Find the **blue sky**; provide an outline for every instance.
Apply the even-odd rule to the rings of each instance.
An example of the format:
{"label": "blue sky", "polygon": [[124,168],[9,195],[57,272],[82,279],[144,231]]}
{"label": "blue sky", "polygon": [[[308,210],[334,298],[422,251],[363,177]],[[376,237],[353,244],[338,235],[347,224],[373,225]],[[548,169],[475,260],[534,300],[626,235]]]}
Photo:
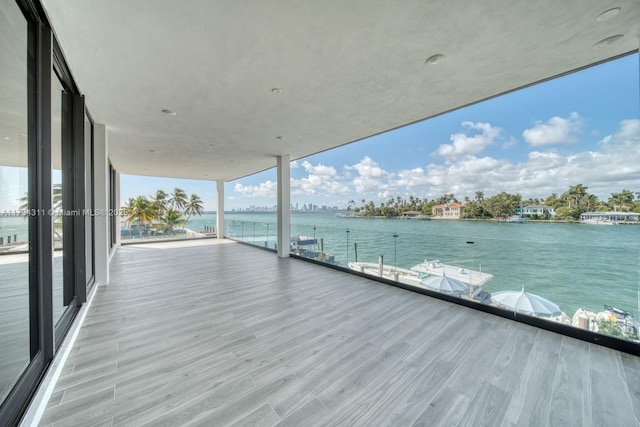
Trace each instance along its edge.
{"label": "blue sky", "polygon": [[[373,199],[376,203],[398,195],[434,198],[445,193],[453,193],[461,199],[481,190],[488,196],[504,191],[521,194],[525,197],[545,197],[553,192],[562,193],[571,185],[582,183],[593,193],[605,199],[612,193],[625,189],[640,191],[640,151],[639,62],[638,53],[474,105],[400,129],[292,162],[292,203],[346,207],[349,200]],[[225,184],[226,209],[275,205],[276,173],[274,169]],[[168,191],[177,186],[203,197],[207,211],[215,209],[215,182],[122,176],[122,200],[140,194],[153,194],[158,187]]]}

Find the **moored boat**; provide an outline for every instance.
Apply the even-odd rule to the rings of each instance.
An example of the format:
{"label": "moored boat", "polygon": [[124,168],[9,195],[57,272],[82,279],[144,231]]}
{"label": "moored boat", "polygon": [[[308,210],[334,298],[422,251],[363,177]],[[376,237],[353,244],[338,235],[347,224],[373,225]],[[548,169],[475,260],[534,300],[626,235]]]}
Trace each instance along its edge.
{"label": "moored boat", "polygon": [[471,286],[481,286],[493,278],[493,275],[491,274],[450,265],[444,264],[438,260],[432,260],[430,261],[425,259],[425,261],[410,268],[411,271],[430,275],[442,276],[446,275],[446,276],[460,281]]}
{"label": "moored boat", "polygon": [[[359,262],[349,262],[348,265],[350,269],[373,276],[380,277],[402,283],[417,287],[434,290],[434,289],[424,285],[423,282],[430,277],[444,277],[456,280],[466,285],[467,289],[459,296],[463,298],[471,299],[488,304],[490,299],[490,294],[482,289],[482,285],[491,279],[493,275],[479,271],[471,270],[441,263],[437,260],[430,261],[426,260],[422,263],[414,266],[409,269],[386,265],[381,263]],[[444,293],[448,292],[440,291]]]}

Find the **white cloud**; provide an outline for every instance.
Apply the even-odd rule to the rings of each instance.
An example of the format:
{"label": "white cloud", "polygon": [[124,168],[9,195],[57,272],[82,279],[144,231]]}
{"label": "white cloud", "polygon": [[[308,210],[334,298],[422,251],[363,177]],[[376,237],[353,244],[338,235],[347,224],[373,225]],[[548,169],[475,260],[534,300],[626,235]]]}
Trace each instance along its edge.
{"label": "white cloud", "polygon": [[277,190],[277,183],[273,181],[270,180],[263,182],[256,186],[246,186],[240,183],[235,183],[234,190],[240,193],[244,196],[249,197],[275,197]]}
{"label": "white cloud", "polygon": [[640,143],[640,119],[628,119],[622,121],[619,123],[620,127],[614,134],[605,136],[600,142],[602,144],[607,144],[613,141],[624,142],[629,142]]}
{"label": "white cloud", "polygon": [[291,189],[293,195],[335,196],[343,196],[349,194],[350,190],[349,186],[345,182],[343,178],[339,176],[336,170],[333,166],[327,166],[320,163],[315,165],[305,160],[301,165],[308,174],[307,176],[300,179],[291,179]]}
{"label": "white cloud", "polygon": [[413,169],[407,170],[408,169],[402,170],[397,173],[398,179],[391,184],[395,187],[404,187],[409,189],[430,184],[434,184],[426,175],[424,170],[419,167]]}
{"label": "white cloud", "polygon": [[526,142],[532,146],[544,146],[548,145],[573,143],[577,141],[575,135],[580,128],[582,120],[578,113],[572,111],[568,118],[564,118],[556,116],[552,117],[546,122],[536,122],[533,127],[525,130],[522,135]]}
{"label": "white cloud", "polygon": [[463,156],[476,154],[482,151],[487,147],[495,143],[501,132],[500,128],[494,127],[488,123],[475,123],[466,121],[461,124],[469,131],[480,131],[474,135],[469,135],[465,132],[454,133],[450,136],[451,144],[441,144],[435,153],[440,156],[448,158],[458,158]]}
{"label": "white cloud", "polygon": [[390,173],[384,170],[373,160],[366,155],[360,162],[349,167],[350,170],[355,169],[359,175],[353,179],[353,184],[357,193],[364,193],[376,190],[383,190],[388,187],[388,184],[384,181],[392,176]]}
{"label": "white cloud", "polygon": [[326,166],[320,163],[315,166],[307,161],[302,162],[302,167],[308,172],[315,175],[329,177],[333,177],[337,175],[336,169],[332,166]]}

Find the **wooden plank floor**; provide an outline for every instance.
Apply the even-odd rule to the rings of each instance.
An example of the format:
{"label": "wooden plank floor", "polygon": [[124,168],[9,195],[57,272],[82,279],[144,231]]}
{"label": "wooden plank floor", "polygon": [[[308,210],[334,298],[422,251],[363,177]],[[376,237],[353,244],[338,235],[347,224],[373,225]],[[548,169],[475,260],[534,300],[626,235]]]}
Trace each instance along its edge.
{"label": "wooden plank floor", "polygon": [[274,254],[236,243],[205,242],[129,246],[120,248],[112,263],[111,285],[100,287],[40,425],[71,426],[230,426],[445,425],[474,426],[623,426],[640,426],[640,358],[298,260],[277,258]]}

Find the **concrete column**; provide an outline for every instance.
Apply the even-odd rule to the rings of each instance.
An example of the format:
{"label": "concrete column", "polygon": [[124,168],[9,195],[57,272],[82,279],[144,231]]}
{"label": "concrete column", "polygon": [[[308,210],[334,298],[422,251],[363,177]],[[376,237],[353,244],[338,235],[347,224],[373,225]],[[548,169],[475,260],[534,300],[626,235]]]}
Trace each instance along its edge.
{"label": "concrete column", "polygon": [[110,247],[109,224],[109,175],[108,142],[106,126],[101,124],[94,124],[94,178],[95,200],[95,238],[94,242],[95,248],[95,280],[98,285],[106,285],[109,281],[109,253]]}
{"label": "concrete column", "polygon": [[277,156],[277,256],[283,258],[289,257],[290,237],[290,156],[288,155]]}
{"label": "concrete column", "polygon": [[223,239],[224,237],[224,200],[224,180],[220,179],[216,181],[217,190],[216,225],[216,231],[217,239]]}

